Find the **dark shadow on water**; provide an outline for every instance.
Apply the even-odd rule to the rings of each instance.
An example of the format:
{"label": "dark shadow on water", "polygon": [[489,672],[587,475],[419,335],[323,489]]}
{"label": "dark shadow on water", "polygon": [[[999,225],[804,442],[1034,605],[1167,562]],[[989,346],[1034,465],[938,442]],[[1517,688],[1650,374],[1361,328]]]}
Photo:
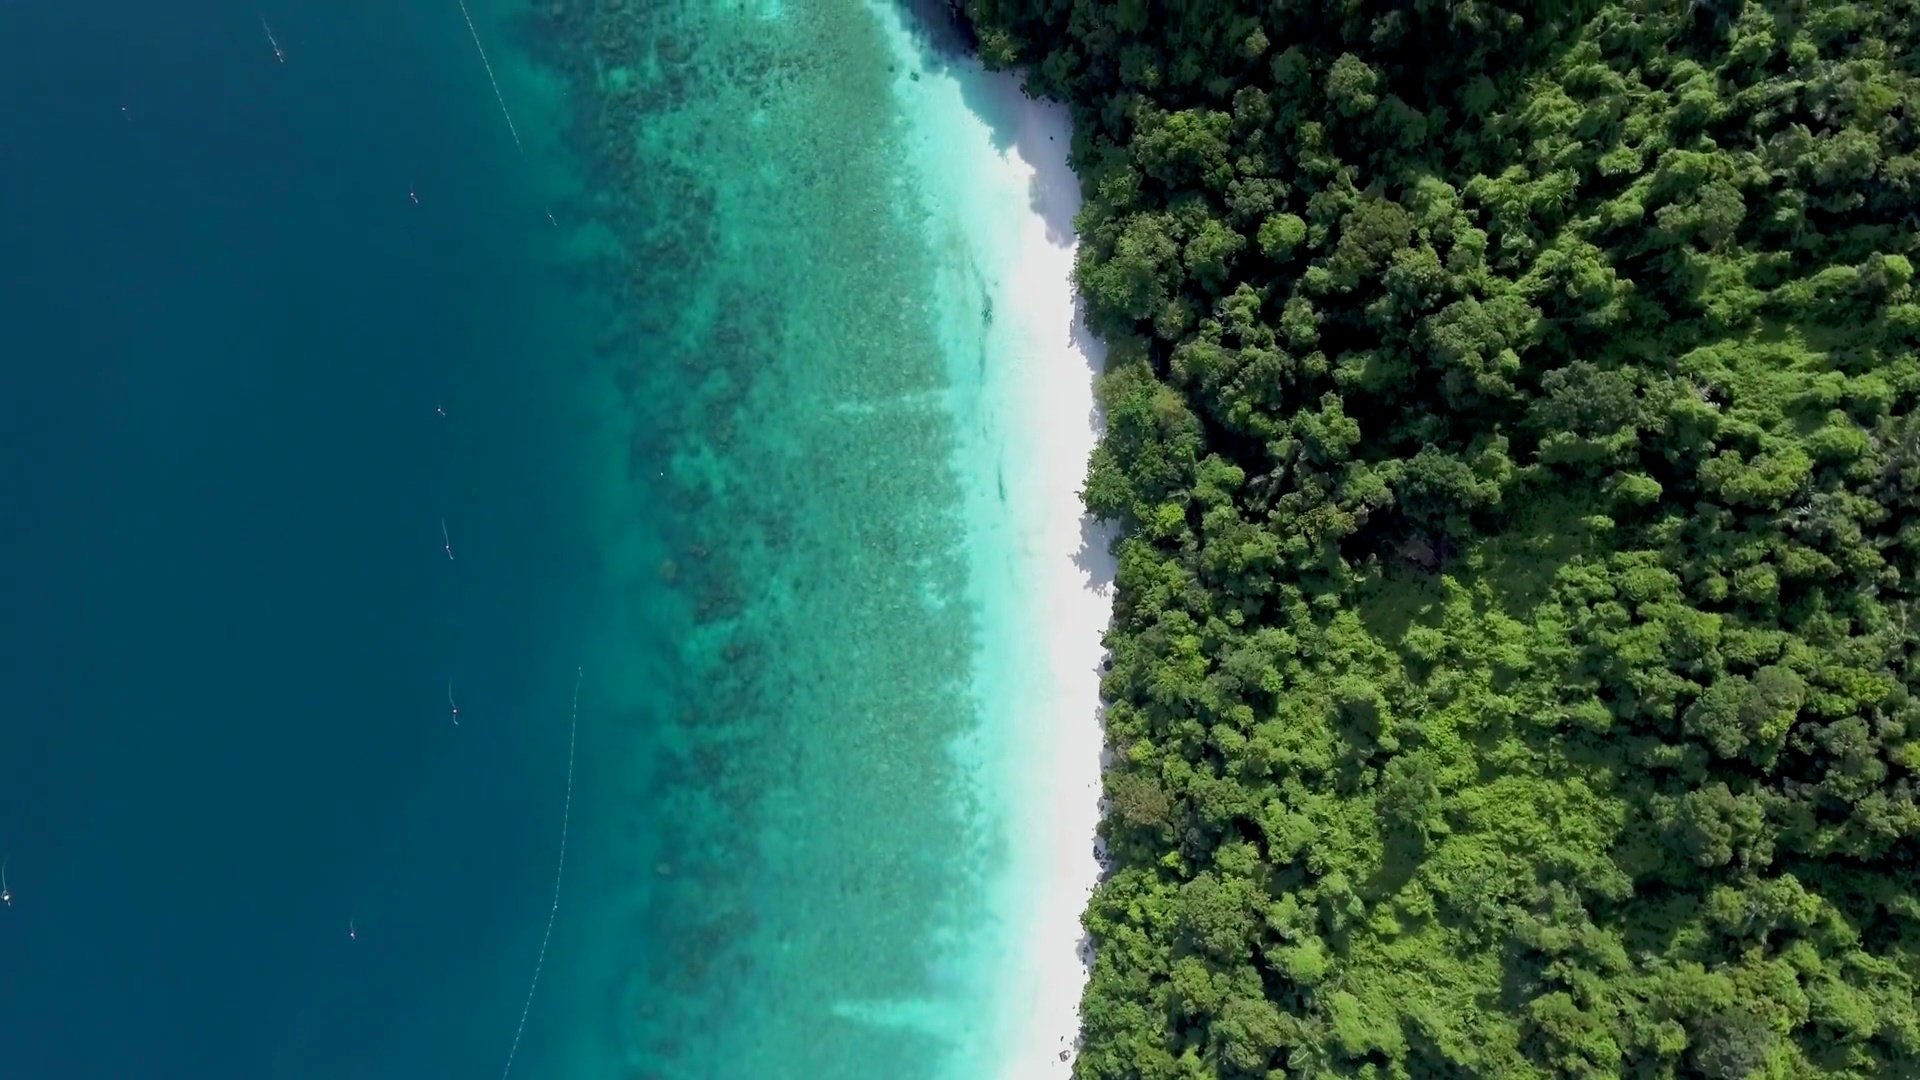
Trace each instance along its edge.
{"label": "dark shadow on water", "polygon": [[969,110],[987,125],[993,147],[1003,152],[1015,152],[1035,169],[1029,204],[1045,218],[1050,242],[1063,245],[1072,242],[1074,218],[1082,202],[1079,182],[1067,163],[1072,143],[1071,120],[1064,105],[1050,102],[1036,108],[1016,71],[987,71],[976,58],[972,28],[943,0],[895,0],[903,24],[918,47],[920,69],[954,77]]}
{"label": "dark shadow on water", "polygon": [[958,0],[896,0],[904,21],[920,44],[930,66],[953,60],[971,60],[977,50],[978,39]]}
{"label": "dark shadow on water", "polygon": [[1046,238],[1057,244],[1073,243],[1073,220],[1081,205],[1081,187],[1067,160],[1073,146],[1073,127],[1064,103],[1035,104],[1015,71],[987,71],[973,53],[973,29],[948,10],[947,0],[896,0],[901,22],[920,49],[920,68],[951,77],[960,85],[960,99],[987,127],[995,150],[1014,153],[1033,167],[1033,189],[1026,193],[1032,207],[1046,219]]}
{"label": "dark shadow on water", "polygon": [[1003,81],[1013,84],[1017,95],[1021,77],[1012,72],[987,73],[977,56],[977,42],[970,24],[947,0],[893,0],[902,24],[918,51],[918,72],[953,75],[960,81],[964,97],[970,109],[986,120],[993,133],[994,146],[1003,150],[1013,145],[1018,116],[1018,97],[1009,102],[1003,95],[981,95],[982,84]]}

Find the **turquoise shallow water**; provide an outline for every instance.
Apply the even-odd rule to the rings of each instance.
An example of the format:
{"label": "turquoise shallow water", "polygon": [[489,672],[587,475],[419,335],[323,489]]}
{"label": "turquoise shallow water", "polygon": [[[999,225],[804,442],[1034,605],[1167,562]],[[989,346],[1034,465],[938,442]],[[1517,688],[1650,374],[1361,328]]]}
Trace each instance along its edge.
{"label": "turquoise shallow water", "polygon": [[563,980],[607,1009],[608,1023],[575,1039],[576,1062],[616,1061],[666,1076],[929,1076],[984,1055],[990,1041],[976,928],[994,836],[982,827],[966,751],[979,719],[970,680],[977,618],[968,601],[949,343],[939,333],[954,297],[935,291],[945,253],[931,249],[901,142],[907,120],[890,90],[897,73],[874,13],[856,3],[781,6],[668,5],[568,11],[521,24],[538,64],[567,87],[564,141],[586,179],[573,251],[599,275],[597,441],[629,448],[602,473],[606,595],[631,599],[606,607],[599,640],[623,651],[600,662],[627,675],[604,689],[607,711],[623,719],[618,747],[594,768],[590,816],[613,841],[593,858],[601,902],[572,930]]}
{"label": "turquoise shallow water", "polygon": [[[873,8],[852,1],[469,3],[526,150],[513,146],[457,5],[190,4],[168,13],[115,0],[82,11],[15,3],[0,12],[1,143],[0,248],[8,422],[0,432],[18,525],[0,538],[12,609],[1,621],[0,838],[17,904],[0,914],[0,1041],[9,1075],[271,1077],[483,1075],[504,1065],[548,918],[565,785],[567,706],[576,666],[585,669],[565,891],[514,1074],[581,1077],[987,1076],[1004,933],[990,915],[1008,811],[981,770],[1005,747],[991,727],[1000,688],[979,682],[981,643],[1011,630],[981,621],[979,536],[961,512],[1000,479],[968,455],[993,322],[991,257],[939,227],[908,148],[928,135],[895,88],[929,59],[898,54]],[[275,63],[259,14],[286,51]]]}

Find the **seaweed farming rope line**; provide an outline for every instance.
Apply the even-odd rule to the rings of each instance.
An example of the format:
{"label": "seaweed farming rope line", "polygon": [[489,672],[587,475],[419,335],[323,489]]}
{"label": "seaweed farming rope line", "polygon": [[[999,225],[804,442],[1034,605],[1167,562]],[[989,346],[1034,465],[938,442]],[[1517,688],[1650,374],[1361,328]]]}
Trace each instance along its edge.
{"label": "seaweed farming rope line", "polygon": [[467,24],[502,113],[518,152],[524,155],[524,149],[518,136],[517,131],[473,22],[463,0],[456,0]]}
{"label": "seaweed farming rope line", "polygon": [[509,1074],[521,1040],[544,962],[559,904],[571,800],[577,730],[578,696],[584,669],[577,668],[571,710],[566,791],[552,904],[529,990],[502,1076],[502,1080]]}

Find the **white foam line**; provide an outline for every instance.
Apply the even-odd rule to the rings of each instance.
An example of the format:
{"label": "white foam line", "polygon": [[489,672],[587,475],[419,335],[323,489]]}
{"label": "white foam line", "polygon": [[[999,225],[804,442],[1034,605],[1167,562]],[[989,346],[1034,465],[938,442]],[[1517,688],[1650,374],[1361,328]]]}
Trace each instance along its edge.
{"label": "white foam line", "polygon": [[524,149],[518,136],[517,131],[474,24],[466,8],[463,0],[456,0],[465,19],[506,123],[508,127],[517,151],[524,155]]}
{"label": "white foam line", "polygon": [[552,904],[529,990],[502,1076],[504,1080],[510,1072],[523,1034],[546,955],[556,917],[560,899],[573,781],[575,747],[577,731],[578,695],[583,669],[577,669],[571,714],[566,790]]}

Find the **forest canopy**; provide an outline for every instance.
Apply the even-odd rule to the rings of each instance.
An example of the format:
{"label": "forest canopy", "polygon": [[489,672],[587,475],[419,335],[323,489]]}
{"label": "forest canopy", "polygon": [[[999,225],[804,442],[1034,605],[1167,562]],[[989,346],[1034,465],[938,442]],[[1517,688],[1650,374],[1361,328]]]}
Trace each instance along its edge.
{"label": "forest canopy", "polygon": [[1833,0],[1556,3],[1539,0],[968,0],[982,55],[1074,109],[1074,161],[1084,186],[1077,283],[1112,356],[1100,390],[1108,427],[1084,487],[1090,510],[1121,523],[1103,831],[1114,863],[1085,915],[1098,956],[1083,1005],[1082,1080],[1322,1077],[1891,1077],[1920,1075],[1920,709],[1914,698],[1920,562],[1920,302],[1914,280],[1920,5]]}

